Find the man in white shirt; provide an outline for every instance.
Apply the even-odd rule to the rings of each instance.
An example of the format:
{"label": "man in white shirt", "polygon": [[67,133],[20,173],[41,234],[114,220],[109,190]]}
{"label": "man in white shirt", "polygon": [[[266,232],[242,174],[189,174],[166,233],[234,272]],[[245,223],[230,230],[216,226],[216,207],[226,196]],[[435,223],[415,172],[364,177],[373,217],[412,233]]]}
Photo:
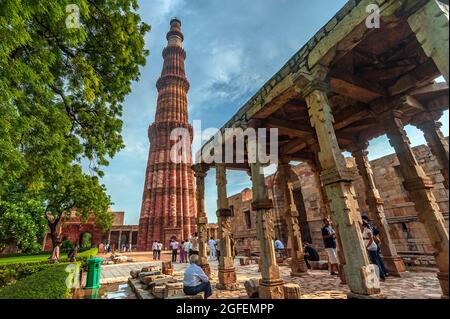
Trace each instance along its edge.
{"label": "man in white shirt", "polygon": [[160,260],[161,254],[161,252],[163,245],[159,240],[157,243],[157,252],[156,250],[157,254],[157,260]]}
{"label": "man in white shirt", "polygon": [[199,255],[190,255],[190,264],[185,271],[184,275],[183,284],[183,290],[186,295],[195,295],[201,292],[204,292],[204,299],[206,299],[212,295],[212,289],[209,280],[208,276],[204,273],[203,269],[199,265]]}
{"label": "man in white shirt", "polygon": [[210,250],[210,256],[211,260],[214,258],[215,254],[215,241],[212,236],[211,238],[210,236],[210,240],[208,242]]}
{"label": "man in white shirt", "polygon": [[172,239],[170,243],[170,247],[172,250],[172,262],[176,262],[177,260],[177,256],[179,243],[174,239]]}
{"label": "man in white shirt", "polygon": [[153,258],[153,260],[156,260],[157,259],[157,255],[158,243],[155,239],[152,244]]}

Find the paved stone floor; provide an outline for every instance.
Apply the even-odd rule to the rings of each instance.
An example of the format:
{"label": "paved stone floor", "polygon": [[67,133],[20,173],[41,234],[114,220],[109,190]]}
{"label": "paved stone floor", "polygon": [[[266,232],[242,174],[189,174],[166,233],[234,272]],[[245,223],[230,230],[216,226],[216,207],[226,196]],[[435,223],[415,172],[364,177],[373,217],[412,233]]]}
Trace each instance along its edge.
{"label": "paved stone floor", "polygon": [[[389,277],[386,281],[381,283],[381,288],[383,293],[387,298],[394,299],[420,299],[441,298],[441,291],[435,272],[406,272],[402,278],[394,277]],[[281,273],[285,282],[299,283],[304,299],[346,299],[346,293],[349,291],[346,285],[341,285],[338,276],[330,276],[327,271],[317,270],[312,270],[308,274],[301,277],[290,277],[290,268],[285,266],[280,266]],[[161,265],[157,262],[140,262],[138,263],[129,263],[113,265],[106,265],[102,266],[101,275],[101,283],[127,282],[130,270],[137,270],[148,265]],[[223,299],[230,299],[247,298],[244,286],[244,282],[251,278],[260,278],[260,274],[257,270],[258,266],[256,265],[241,266],[237,261],[235,265],[238,280],[241,284],[240,290],[234,291],[222,291],[215,289],[212,298]],[[210,265],[212,270],[212,282],[213,288],[217,282],[217,269],[218,265],[217,261],[210,261]],[[187,264],[174,263],[174,271],[180,273],[184,272]]]}

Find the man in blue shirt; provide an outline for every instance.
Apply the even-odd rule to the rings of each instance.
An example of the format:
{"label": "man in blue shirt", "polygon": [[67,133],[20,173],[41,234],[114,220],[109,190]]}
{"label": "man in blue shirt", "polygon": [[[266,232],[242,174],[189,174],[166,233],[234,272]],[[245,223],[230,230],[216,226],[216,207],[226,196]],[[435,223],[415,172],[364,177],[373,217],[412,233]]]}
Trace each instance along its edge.
{"label": "man in blue shirt", "polygon": [[281,257],[283,257],[284,253],[284,246],[281,240],[280,240],[276,238],[275,239],[274,245],[275,247],[275,251],[280,254]]}
{"label": "man in blue shirt", "polygon": [[323,220],[324,225],[321,230],[322,235],[325,249],[327,253],[328,257],[329,269],[331,275],[338,275],[338,260],[336,248],[336,234],[334,230],[331,225],[330,221],[326,217]]}
{"label": "man in blue shirt", "polygon": [[209,280],[208,276],[204,273],[203,269],[199,265],[199,255],[191,255],[189,259],[190,259],[190,264],[185,271],[183,283],[183,290],[186,295],[195,295],[201,292],[204,292],[204,298],[206,299],[212,295],[212,289]]}

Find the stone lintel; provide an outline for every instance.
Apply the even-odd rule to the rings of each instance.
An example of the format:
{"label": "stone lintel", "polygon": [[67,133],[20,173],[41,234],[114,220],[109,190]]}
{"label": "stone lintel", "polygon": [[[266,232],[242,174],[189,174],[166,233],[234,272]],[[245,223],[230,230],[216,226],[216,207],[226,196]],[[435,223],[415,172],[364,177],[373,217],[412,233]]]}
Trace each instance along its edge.
{"label": "stone lintel", "polygon": [[410,179],[403,181],[403,185],[407,191],[412,191],[424,189],[432,189],[434,186],[432,180],[428,177],[418,177],[416,178]]}
{"label": "stone lintel", "polygon": [[354,181],[355,177],[354,171],[350,169],[346,168],[341,168],[335,167],[330,169],[322,171],[320,176],[322,182],[324,186],[336,183],[343,182],[350,182]]}
{"label": "stone lintel", "polygon": [[216,212],[216,216],[219,217],[232,217],[232,213],[231,209],[227,208],[219,208]]}
{"label": "stone lintel", "polygon": [[257,211],[260,210],[268,210],[273,208],[273,204],[272,200],[268,199],[262,199],[264,200],[260,200],[252,202],[251,206],[253,210]]}

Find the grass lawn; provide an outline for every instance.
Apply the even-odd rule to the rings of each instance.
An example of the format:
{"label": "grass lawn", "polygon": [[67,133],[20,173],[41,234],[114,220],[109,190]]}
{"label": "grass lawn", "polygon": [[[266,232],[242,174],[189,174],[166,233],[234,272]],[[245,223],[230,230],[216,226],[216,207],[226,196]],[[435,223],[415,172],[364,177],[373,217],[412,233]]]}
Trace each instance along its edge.
{"label": "grass lawn", "polygon": [[[1,258],[0,256],[0,265],[4,265],[21,263],[25,263],[42,262],[48,260],[48,259],[51,255],[51,253],[47,254],[41,255],[29,255],[9,257]],[[79,258],[84,258],[82,257],[90,258],[95,256],[96,254],[97,249],[95,248],[93,249],[88,250],[78,253],[77,256]],[[67,259],[67,253],[61,253],[61,260]]]}
{"label": "grass lawn", "polygon": [[0,265],[2,265],[20,263],[39,262],[47,260],[51,255],[51,253],[44,255],[40,255],[20,256],[8,257],[4,258],[0,258]]}
{"label": "grass lawn", "polygon": [[61,299],[70,298],[70,290],[66,285],[66,279],[68,275],[66,271],[67,263],[65,264],[54,264],[43,270],[21,279],[14,284],[0,288],[0,299]]}

